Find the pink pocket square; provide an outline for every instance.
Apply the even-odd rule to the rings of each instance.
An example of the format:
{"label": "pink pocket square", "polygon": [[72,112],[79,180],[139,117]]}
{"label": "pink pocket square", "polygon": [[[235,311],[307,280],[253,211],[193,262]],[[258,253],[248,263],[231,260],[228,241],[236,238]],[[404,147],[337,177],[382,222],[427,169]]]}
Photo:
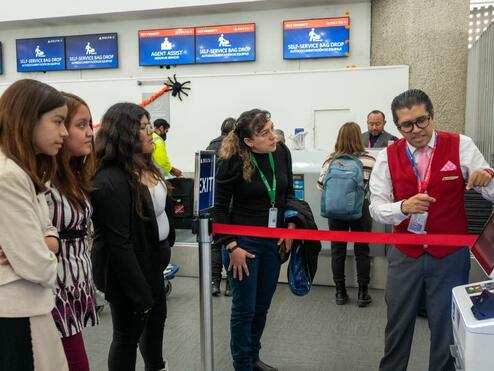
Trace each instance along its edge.
{"label": "pink pocket square", "polygon": [[450,161],[447,161],[440,171],[452,171],[457,169],[456,165]]}

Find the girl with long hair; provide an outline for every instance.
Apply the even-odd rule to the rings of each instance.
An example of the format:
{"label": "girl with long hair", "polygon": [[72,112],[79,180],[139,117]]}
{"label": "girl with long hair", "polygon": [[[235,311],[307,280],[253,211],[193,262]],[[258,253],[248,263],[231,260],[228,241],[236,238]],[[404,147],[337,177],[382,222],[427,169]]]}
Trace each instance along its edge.
{"label": "girl with long hair", "polygon": [[96,310],[95,293],[88,243],[88,225],[93,210],[88,198],[91,190],[91,180],[94,170],[94,156],[92,119],[87,103],[78,96],[63,92],[68,108],[66,124],[69,135],[57,157],[57,170],[46,195],[51,221],[58,231],[61,243],[58,257],[58,273],[54,292],[56,305],[52,312],[56,324],[61,336],[70,371],[89,371],[89,364],[81,331],[86,327],[96,325],[98,321]]}
{"label": "girl with long hair", "polygon": [[163,272],[170,260],[170,248],[176,239],[172,221],[172,206],[162,174],[154,164],[151,157],[153,149],[152,134],[154,129],[150,122],[149,113],[143,108],[133,103],[116,103],[105,113],[95,141],[97,165],[91,196],[94,212],[93,216],[95,235],[92,253],[93,270],[96,287],[103,292],[112,312],[113,336],[108,359],[109,371],[120,371],[135,370],[137,344],[144,359],[146,371],[166,370],[163,354],[163,335],[166,313]]}
{"label": "girl with long hair", "polygon": [[[354,122],[346,122],[339,130],[334,151],[324,161],[317,183],[318,189],[322,190],[324,178],[332,161],[341,155],[351,155],[359,159],[363,166],[363,180],[365,185],[367,185],[375,162],[375,158],[365,151],[361,136],[361,130],[359,125]],[[369,247],[368,243],[355,243],[354,250],[357,269],[357,277],[359,289],[357,303],[359,307],[365,307],[371,302],[371,298],[368,292],[368,287],[370,279],[370,266]],[[347,246],[346,242],[331,242],[331,257],[333,276],[336,287],[336,304],[341,305],[345,304],[348,300],[345,281],[345,263],[347,251]],[[362,211],[362,217],[356,220],[328,219],[329,228],[330,230],[367,232],[371,230],[371,226],[372,222],[369,211],[369,202],[365,196]]]}
{"label": "girl with long hair", "polygon": [[0,98],[0,353],[0,371],[23,370],[68,370],[65,356],[51,312],[54,306],[53,290],[57,274],[57,259],[55,255],[59,244],[57,230],[50,224],[48,208],[44,194],[46,182],[53,178],[55,167],[55,158],[68,134],[64,124],[68,109],[63,95],[51,86],[35,80],[25,79],[16,82],[6,89]]}
{"label": "girl with long hair", "polygon": [[[258,109],[254,109],[240,114],[233,130],[224,138],[220,151],[216,178],[214,220],[219,223],[272,227],[284,227],[283,216],[287,199],[293,196],[293,182],[291,156],[287,147],[276,142],[273,125],[269,112]],[[222,235],[219,240],[225,247],[223,254],[233,295],[230,326],[231,334],[231,349],[234,368],[238,371],[252,371],[277,370],[260,360],[259,353],[261,346],[260,341],[265,325],[268,310],[277,285],[281,264],[280,253],[286,254],[291,250],[292,240]],[[295,224],[289,223],[289,228],[295,228]]]}

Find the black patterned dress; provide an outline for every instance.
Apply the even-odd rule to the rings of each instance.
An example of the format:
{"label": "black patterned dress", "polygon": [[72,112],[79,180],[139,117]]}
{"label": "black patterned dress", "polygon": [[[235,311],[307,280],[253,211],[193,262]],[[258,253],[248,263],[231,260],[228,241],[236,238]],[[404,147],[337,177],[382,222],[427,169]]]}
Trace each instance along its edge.
{"label": "black patterned dress", "polygon": [[54,291],[56,304],[52,312],[56,325],[62,337],[72,336],[82,331],[84,327],[97,325],[99,321],[96,309],[96,300],[87,234],[87,225],[92,213],[92,208],[88,200],[85,201],[85,207],[83,211],[78,209],[64,196],[56,189],[52,187],[46,192],[46,197],[52,222],[59,232],[61,240],[61,247],[58,257],[58,272],[56,284]]}

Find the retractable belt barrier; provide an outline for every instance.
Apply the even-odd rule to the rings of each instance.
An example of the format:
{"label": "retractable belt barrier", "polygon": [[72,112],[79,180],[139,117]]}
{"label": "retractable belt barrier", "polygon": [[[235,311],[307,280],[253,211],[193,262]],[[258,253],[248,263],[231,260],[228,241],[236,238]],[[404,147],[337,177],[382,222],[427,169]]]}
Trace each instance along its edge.
{"label": "retractable belt barrier", "polygon": [[303,229],[271,228],[239,225],[219,224],[213,223],[213,233],[255,237],[272,238],[284,238],[300,240],[312,240],[369,243],[399,244],[414,245],[421,245],[466,246],[471,247],[475,242],[478,236],[474,235],[446,234],[423,234],[401,233],[363,232],[333,231],[327,231]]}

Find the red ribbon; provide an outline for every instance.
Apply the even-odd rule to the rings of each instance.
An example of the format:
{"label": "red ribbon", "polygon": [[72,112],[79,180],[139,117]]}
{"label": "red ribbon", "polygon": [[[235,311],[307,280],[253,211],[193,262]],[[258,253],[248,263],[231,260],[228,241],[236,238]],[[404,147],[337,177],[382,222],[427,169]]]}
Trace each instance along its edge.
{"label": "red ribbon", "polygon": [[222,224],[214,223],[213,226],[213,233],[234,235],[239,236],[245,236],[271,238],[286,238],[300,240],[339,241],[346,242],[397,244],[420,245],[467,246],[472,246],[475,242],[478,236],[474,235],[434,234],[391,233],[371,232],[324,231],[317,230],[274,228]]}

